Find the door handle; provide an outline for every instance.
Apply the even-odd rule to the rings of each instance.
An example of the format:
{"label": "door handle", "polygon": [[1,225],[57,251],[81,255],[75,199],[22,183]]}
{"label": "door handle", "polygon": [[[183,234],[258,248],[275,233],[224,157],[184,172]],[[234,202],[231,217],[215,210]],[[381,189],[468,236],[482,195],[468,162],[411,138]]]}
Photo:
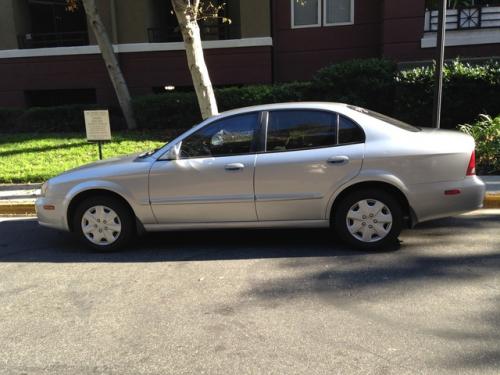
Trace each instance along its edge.
{"label": "door handle", "polygon": [[334,157],[330,157],[327,161],[327,163],[336,165],[340,165],[345,164],[349,162],[349,157],[347,156],[332,156]]}
{"label": "door handle", "polygon": [[240,163],[232,163],[230,164],[226,164],[225,166],[225,170],[228,171],[239,171],[245,168],[244,164]]}

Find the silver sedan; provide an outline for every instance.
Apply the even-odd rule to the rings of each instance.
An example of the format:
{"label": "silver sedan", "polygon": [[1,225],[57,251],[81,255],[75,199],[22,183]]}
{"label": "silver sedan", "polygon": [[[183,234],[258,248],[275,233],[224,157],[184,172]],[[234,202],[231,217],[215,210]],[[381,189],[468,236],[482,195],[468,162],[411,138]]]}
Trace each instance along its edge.
{"label": "silver sedan", "polygon": [[363,108],[334,103],[291,103],[259,106],[229,111],[206,120],[159,149],[148,153],[104,160],[69,171],[51,179],[43,185],[42,195],[36,202],[39,224],[76,233],[85,243],[99,250],[112,250],[127,244],[135,234],[147,231],[223,228],[332,227],[340,239],[353,246],[365,249],[378,249],[395,243],[404,225],[411,227],[420,222],[462,213],[481,207],[485,188],[481,180],[475,176],[474,140],[470,137],[455,131],[421,129]]}

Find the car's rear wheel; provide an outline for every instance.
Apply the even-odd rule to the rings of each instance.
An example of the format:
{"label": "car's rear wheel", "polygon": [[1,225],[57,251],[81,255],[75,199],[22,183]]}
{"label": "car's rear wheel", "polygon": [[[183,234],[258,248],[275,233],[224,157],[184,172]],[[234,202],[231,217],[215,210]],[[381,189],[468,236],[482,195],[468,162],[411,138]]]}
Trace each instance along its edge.
{"label": "car's rear wheel", "polygon": [[357,190],[344,197],[335,208],[333,224],[337,234],[345,243],[361,249],[372,250],[377,250],[384,249],[397,243],[397,239],[401,231],[403,222],[403,214],[401,206],[397,199],[388,193],[380,190]]}
{"label": "car's rear wheel", "polygon": [[88,246],[99,251],[113,251],[122,247],[132,240],[136,232],[133,217],[128,207],[118,199],[112,197],[98,196],[96,197],[91,197],[81,202],[76,209],[73,218],[73,227],[82,242]]}

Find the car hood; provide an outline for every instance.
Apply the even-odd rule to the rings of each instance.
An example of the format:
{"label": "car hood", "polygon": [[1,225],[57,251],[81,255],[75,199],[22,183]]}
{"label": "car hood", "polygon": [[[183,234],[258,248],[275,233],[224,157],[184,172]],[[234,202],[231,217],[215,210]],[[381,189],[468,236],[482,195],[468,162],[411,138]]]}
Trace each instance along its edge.
{"label": "car hood", "polygon": [[67,171],[51,179],[51,183],[64,183],[73,181],[96,180],[106,180],[118,178],[122,178],[129,175],[142,175],[148,173],[152,160],[149,158],[139,158],[140,153],[106,159],[81,166]]}
{"label": "car hood", "polygon": [[136,154],[131,154],[123,156],[119,156],[98,161],[83,165],[69,170],[62,173],[61,175],[65,175],[79,171],[82,171],[95,168],[103,168],[122,165],[127,164],[134,162],[141,153],[134,153]]}

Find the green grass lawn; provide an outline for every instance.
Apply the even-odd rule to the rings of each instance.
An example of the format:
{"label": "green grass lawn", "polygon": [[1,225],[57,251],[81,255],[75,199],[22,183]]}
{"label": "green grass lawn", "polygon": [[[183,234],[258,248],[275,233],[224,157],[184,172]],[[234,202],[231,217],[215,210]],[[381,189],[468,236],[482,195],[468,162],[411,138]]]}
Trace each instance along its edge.
{"label": "green grass lawn", "polygon": [[[0,183],[17,183],[42,182],[66,170],[99,160],[97,144],[87,142],[84,134],[70,133],[46,134],[0,134]],[[112,141],[103,144],[103,157],[105,158],[153,149],[164,144],[166,140],[160,134],[132,132],[114,132]]]}

